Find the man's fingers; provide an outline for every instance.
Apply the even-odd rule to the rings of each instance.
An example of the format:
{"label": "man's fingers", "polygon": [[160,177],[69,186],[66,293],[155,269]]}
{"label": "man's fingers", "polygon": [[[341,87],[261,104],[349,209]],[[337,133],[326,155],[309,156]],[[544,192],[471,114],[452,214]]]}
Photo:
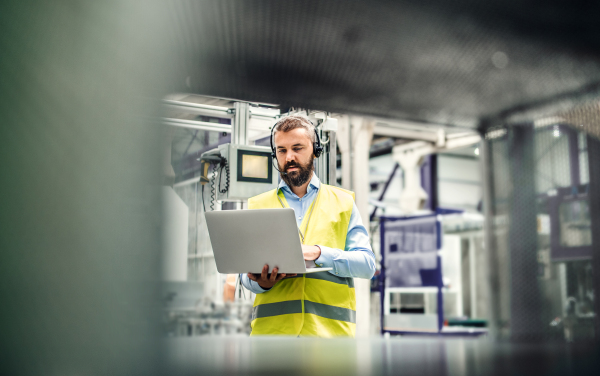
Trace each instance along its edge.
{"label": "man's fingers", "polygon": [[277,277],[278,267],[274,267],[271,273],[271,274],[270,278],[271,282],[275,282],[277,279]]}
{"label": "man's fingers", "polygon": [[293,277],[298,274],[288,274],[284,273],[278,274],[279,269],[276,267],[273,268],[270,274],[268,272],[268,264],[265,264],[262,270],[260,275],[248,273],[248,277],[252,280],[257,282],[262,281],[275,283],[287,277]]}

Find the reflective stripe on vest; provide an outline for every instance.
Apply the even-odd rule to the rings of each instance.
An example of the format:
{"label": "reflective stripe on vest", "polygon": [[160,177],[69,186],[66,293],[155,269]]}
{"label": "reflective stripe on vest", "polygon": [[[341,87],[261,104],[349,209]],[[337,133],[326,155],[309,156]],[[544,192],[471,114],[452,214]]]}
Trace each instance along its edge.
{"label": "reflective stripe on vest", "polygon": [[[318,336],[328,337],[339,336],[354,336],[356,323],[356,305],[353,279],[340,277],[328,272],[303,274],[282,280],[267,292],[256,295],[252,316],[252,335],[269,335]],[[352,211],[354,198],[353,193],[339,188],[321,184],[320,191],[314,202],[314,211],[308,223],[306,215],[300,226],[304,233],[304,244],[320,245],[344,250],[349,221]],[[276,208],[289,207],[282,194],[278,195],[282,202],[277,197],[278,190],[273,190],[250,199],[247,206],[251,209]]]}
{"label": "reflective stripe on vest", "polygon": [[349,278],[339,277],[327,272],[322,272],[318,273],[314,273],[306,274],[306,278],[324,280],[339,284],[346,285],[351,288],[354,288],[354,282],[353,278]]}
{"label": "reflective stripe on vest", "polygon": [[[326,318],[336,320],[352,323],[356,323],[356,311],[344,308],[317,303],[305,300],[304,303],[304,312]],[[294,300],[292,301],[284,301],[275,303],[263,304],[254,307],[252,313],[252,320],[259,318],[298,313],[302,313],[302,300]]]}

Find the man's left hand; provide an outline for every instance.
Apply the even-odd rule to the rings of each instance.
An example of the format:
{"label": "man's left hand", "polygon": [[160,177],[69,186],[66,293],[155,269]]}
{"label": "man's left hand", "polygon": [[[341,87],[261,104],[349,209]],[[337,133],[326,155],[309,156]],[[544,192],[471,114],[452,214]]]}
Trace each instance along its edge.
{"label": "man's left hand", "polygon": [[315,260],[319,258],[321,254],[321,250],[318,246],[312,245],[314,246],[306,245],[302,245],[302,249],[304,258],[306,260]]}

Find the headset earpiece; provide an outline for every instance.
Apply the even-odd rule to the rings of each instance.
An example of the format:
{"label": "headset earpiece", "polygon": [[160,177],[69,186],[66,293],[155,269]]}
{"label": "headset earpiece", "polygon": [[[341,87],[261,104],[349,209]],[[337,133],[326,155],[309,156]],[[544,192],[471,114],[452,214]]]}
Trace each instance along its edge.
{"label": "headset earpiece", "polygon": [[273,144],[274,130],[278,122],[276,124],[271,127],[270,145],[271,146],[272,154],[272,158],[276,160],[276,153],[275,148]]}

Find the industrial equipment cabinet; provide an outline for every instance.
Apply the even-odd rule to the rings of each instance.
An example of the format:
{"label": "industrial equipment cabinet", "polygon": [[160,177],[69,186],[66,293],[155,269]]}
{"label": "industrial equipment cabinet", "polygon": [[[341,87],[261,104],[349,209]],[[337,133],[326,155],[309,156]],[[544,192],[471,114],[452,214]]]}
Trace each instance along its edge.
{"label": "industrial equipment cabinet", "polygon": [[[476,336],[486,333],[485,329],[472,329],[444,330],[444,319],[442,265],[442,260],[439,252],[442,247],[442,219],[444,215],[462,213],[458,210],[437,208],[435,212],[426,215],[402,217],[380,216],[380,230],[381,272],[379,278],[381,333],[404,335],[443,335]],[[388,311],[390,290],[395,289],[404,293],[409,292],[421,293],[426,292],[436,292],[437,310],[435,324],[429,323],[430,328],[414,328],[409,325],[394,327],[386,319],[392,319],[392,315],[385,315]],[[415,323],[423,323],[430,321],[431,317],[414,315]],[[402,265],[410,266],[402,271]],[[392,260],[397,261],[395,269]],[[395,231],[395,235],[390,234]]]}

